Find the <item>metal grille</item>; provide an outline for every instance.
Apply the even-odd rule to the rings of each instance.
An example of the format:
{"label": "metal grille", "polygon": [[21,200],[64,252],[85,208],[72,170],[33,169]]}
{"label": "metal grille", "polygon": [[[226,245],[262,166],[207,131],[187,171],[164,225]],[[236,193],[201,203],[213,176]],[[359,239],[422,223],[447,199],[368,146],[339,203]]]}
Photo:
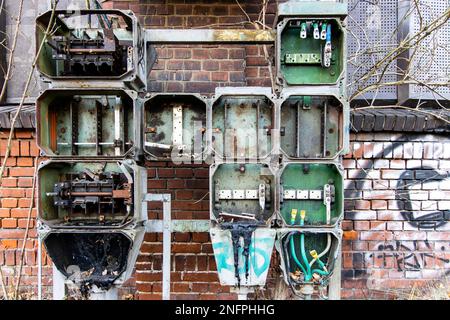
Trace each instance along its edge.
{"label": "metal grille", "polygon": [[[348,6],[349,10],[348,26],[350,30],[347,43],[349,60],[348,67],[349,96],[369,85],[375,84],[379,79],[373,78],[366,82],[358,81],[373,65],[397,45],[397,37],[395,31],[398,24],[397,17],[397,0],[377,0],[371,1],[353,0],[349,0]],[[396,99],[396,87],[382,87],[377,91],[375,90],[357,98],[376,99]],[[394,81],[397,79],[395,72],[396,66],[394,62],[387,71],[382,80],[383,83]]]}
{"label": "metal grille", "polygon": [[[450,23],[448,20],[447,23],[429,36],[421,45],[412,64],[412,74],[417,80],[429,83],[436,83],[448,82],[450,77]],[[440,17],[450,6],[450,0],[420,0],[419,5],[420,15],[416,10],[411,18],[413,22],[411,33],[415,34],[421,30],[420,23],[420,17],[421,15],[423,21],[423,25],[426,25]],[[450,87],[438,87],[434,93],[424,86],[411,85],[410,92],[410,98],[417,99],[443,99],[438,95],[443,95],[450,99]]]}

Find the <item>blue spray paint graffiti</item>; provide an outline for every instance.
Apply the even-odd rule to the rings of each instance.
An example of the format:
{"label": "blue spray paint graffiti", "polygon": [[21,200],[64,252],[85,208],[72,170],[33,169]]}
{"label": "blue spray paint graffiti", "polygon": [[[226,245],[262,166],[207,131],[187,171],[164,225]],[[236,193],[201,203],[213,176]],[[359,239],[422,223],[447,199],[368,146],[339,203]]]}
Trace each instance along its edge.
{"label": "blue spray paint graffiti", "polygon": [[[273,238],[258,238],[258,247],[256,248],[254,238],[249,249],[249,270],[253,271],[258,278],[268,270],[270,262],[273,243]],[[223,269],[234,272],[233,250],[231,241],[213,243],[213,247],[215,254],[218,272],[220,273]],[[245,266],[240,263],[239,268],[239,274],[245,274]],[[243,248],[240,248],[239,253],[240,261],[243,261]],[[265,250],[266,247],[269,250]]]}

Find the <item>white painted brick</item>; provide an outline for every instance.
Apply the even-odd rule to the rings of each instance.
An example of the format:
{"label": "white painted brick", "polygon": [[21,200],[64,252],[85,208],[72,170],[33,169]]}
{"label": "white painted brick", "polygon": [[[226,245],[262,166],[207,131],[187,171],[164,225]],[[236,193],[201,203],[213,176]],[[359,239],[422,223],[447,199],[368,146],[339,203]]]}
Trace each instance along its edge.
{"label": "white painted brick", "polygon": [[380,191],[376,190],[371,190],[373,191],[364,191],[363,194],[363,198],[366,200],[374,199],[377,200],[390,200],[395,199],[395,191],[391,190]]}
{"label": "white painted brick", "polygon": [[436,201],[422,201],[421,206],[421,210],[428,211],[434,210],[433,211],[437,210],[438,206]]}
{"label": "white painted brick", "polygon": [[378,190],[385,190],[389,188],[389,181],[385,180],[374,180],[373,183],[373,189]]}
{"label": "white painted brick", "polygon": [[427,238],[427,233],[422,231],[395,231],[394,234],[394,239],[397,240],[426,240]]}
{"label": "white painted brick", "polygon": [[418,279],[422,278],[422,274],[420,270],[406,270],[405,273],[405,278],[410,279]]}
{"label": "white painted brick", "polygon": [[403,221],[404,219],[404,218],[400,211],[397,211],[389,210],[387,211],[378,211],[377,214],[377,219],[379,220],[386,221],[384,220],[391,221]]}
{"label": "white painted brick", "polygon": [[377,218],[377,212],[375,211],[369,211],[363,210],[365,211],[358,212],[354,214],[353,219],[354,220],[376,220]]}
{"label": "white painted brick", "polygon": [[402,230],[403,228],[403,223],[401,222],[392,222],[388,221],[387,224],[387,230],[393,230],[397,231],[398,230]]}
{"label": "white painted brick", "polygon": [[432,142],[427,142],[423,144],[424,148],[424,152],[423,157],[425,159],[433,159],[433,155],[434,147]]}
{"label": "white painted brick", "polygon": [[416,159],[422,159],[423,155],[423,144],[420,142],[415,142],[413,145],[413,158]]}
{"label": "white painted brick", "polygon": [[401,143],[400,145],[396,145],[398,146],[393,150],[393,158],[396,159],[402,159],[403,157],[403,146]]}
{"label": "white painted brick", "polygon": [[405,169],[405,161],[403,160],[391,160],[390,163],[390,168],[395,169]]}
{"label": "white painted brick", "polygon": [[414,151],[413,147],[413,143],[409,142],[404,144],[404,151],[403,158],[406,159],[412,159],[413,157],[413,153]]}
{"label": "white painted brick", "polygon": [[421,201],[410,201],[410,205],[412,210],[414,211],[418,211],[421,210]]}
{"label": "white painted brick", "polygon": [[378,142],[374,142],[373,145],[373,155],[374,157],[383,158],[383,143]]}
{"label": "white painted brick", "polygon": [[381,175],[383,179],[398,179],[401,175],[403,171],[401,170],[382,170],[382,174]]}
{"label": "white painted brick", "polygon": [[443,159],[450,159],[450,142],[447,142],[443,144]]}
{"label": "white painted brick", "polygon": [[434,143],[433,148],[433,158],[436,159],[442,159],[443,157],[443,144],[441,143]]}
{"label": "white painted brick", "polygon": [[440,160],[439,163],[439,168],[442,169],[450,169],[450,160]]}
{"label": "white painted brick", "polygon": [[343,162],[344,168],[348,169],[352,169],[356,168],[356,161],[352,159],[345,159]]}
{"label": "white painted brick", "polygon": [[373,157],[373,147],[372,142],[365,142],[364,145],[364,158],[365,158],[369,159]]}
{"label": "white painted brick", "polygon": [[430,200],[443,200],[447,198],[449,198],[450,200],[450,192],[442,191],[430,191]]}
{"label": "white painted brick", "polygon": [[428,200],[429,196],[429,193],[426,191],[419,191],[413,190],[415,191],[410,191],[409,194],[411,200]]}
{"label": "white painted brick", "polygon": [[[386,142],[385,144],[384,142],[384,147],[385,153],[388,148],[390,148],[388,149],[392,148],[392,143],[388,142]],[[392,158],[392,150],[390,150],[390,151],[384,154],[384,158],[388,159]]]}
{"label": "white painted brick", "polygon": [[442,190],[450,190],[450,177],[446,179],[439,182],[439,189]]}
{"label": "white painted brick", "polygon": [[408,231],[417,231],[420,229],[416,226],[414,226],[407,222],[403,222],[403,230]]}
{"label": "white painted brick", "polygon": [[439,164],[438,160],[423,160],[422,162],[422,166],[424,167],[428,167],[437,169],[439,165]]}
{"label": "white painted brick", "polygon": [[422,189],[425,190],[438,190],[440,186],[440,181],[430,180],[423,183],[422,184]]}
{"label": "white painted brick", "polygon": [[422,165],[422,161],[420,160],[407,160],[406,165],[407,168],[409,169],[416,168],[420,168]]}
{"label": "white painted brick", "polygon": [[447,201],[439,201],[438,204],[438,209],[441,210],[450,210],[450,201],[446,200]]}
{"label": "white painted brick", "polygon": [[389,160],[383,159],[378,159],[374,161],[374,168],[376,169],[385,168],[389,168]]}
{"label": "white painted brick", "polygon": [[[450,231],[450,223],[448,222],[436,228],[437,231]],[[441,249],[438,250],[441,251]],[[450,251],[449,249],[448,251]]]}

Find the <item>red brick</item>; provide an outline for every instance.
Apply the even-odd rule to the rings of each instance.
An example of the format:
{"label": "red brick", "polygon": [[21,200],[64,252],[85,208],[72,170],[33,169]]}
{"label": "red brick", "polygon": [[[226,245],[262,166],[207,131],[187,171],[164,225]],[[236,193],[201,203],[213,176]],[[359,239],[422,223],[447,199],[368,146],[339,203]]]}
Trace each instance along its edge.
{"label": "red brick", "polygon": [[17,219],[7,218],[5,218],[1,220],[1,224],[2,228],[6,229],[10,229],[18,227],[17,226]]}
{"label": "red brick", "polygon": [[10,216],[10,209],[8,208],[0,208],[0,218],[9,218]]}
{"label": "red brick", "polygon": [[30,142],[28,141],[20,141],[20,155],[23,157],[30,156]]}
{"label": "red brick", "polygon": [[35,157],[39,156],[40,152],[39,148],[38,148],[36,143],[33,139],[31,142],[30,140],[30,156]]}
{"label": "red brick", "polygon": [[25,189],[20,188],[4,188],[0,189],[0,197],[6,197],[21,198],[25,196]]}
{"label": "red brick", "polygon": [[4,249],[13,249],[17,248],[17,240],[5,239],[1,240],[0,241],[0,247],[2,247]]}
{"label": "red brick", "polygon": [[13,140],[11,143],[10,156],[20,156],[20,142],[17,140]]}
{"label": "red brick", "polygon": [[25,176],[32,177],[34,174],[34,168],[17,167],[15,168],[10,168],[10,176],[17,177],[27,177]]}
{"label": "red brick", "polygon": [[358,232],[356,231],[344,231],[343,236],[344,239],[347,240],[357,240],[358,238]]}
{"label": "red brick", "polygon": [[15,137],[18,139],[30,139],[34,136],[33,135],[31,130],[20,130],[16,129],[15,132]]}
{"label": "red brick", "polygon": [[4,187],[17,187],[17,183],[18,179],[16,178],[3,178],[1,181],[1,186]]}
{"label": "red brick", "polygon": [[16,198],[3,198],[5,199],[1,199],[1,204],[3,208],[13,208],[17,207],[18,201]]}

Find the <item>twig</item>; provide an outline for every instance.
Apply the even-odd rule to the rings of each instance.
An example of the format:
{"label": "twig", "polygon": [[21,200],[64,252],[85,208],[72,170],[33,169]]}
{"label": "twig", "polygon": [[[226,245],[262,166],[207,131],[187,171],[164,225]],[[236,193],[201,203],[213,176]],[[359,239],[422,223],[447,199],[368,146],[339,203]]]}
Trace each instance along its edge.
{"label": "twig", "polygon": [[18,296],[20,282],[22,277],[22,272],[24,261],[24,255],[25,251],[26,243],[28,239],[29,232],[32,215],[32,211],[34,206],[35,198],[37,173],[37,169],[38,161],[39,157],[37,155],[34,162],[34,171],[32,185],[32,191],[31,200],[28,212],[26,230],[23,238],[23,242],[20,255],[19,271],[17,277],[15,289],[14,294],[14,300],[17,300]]}

